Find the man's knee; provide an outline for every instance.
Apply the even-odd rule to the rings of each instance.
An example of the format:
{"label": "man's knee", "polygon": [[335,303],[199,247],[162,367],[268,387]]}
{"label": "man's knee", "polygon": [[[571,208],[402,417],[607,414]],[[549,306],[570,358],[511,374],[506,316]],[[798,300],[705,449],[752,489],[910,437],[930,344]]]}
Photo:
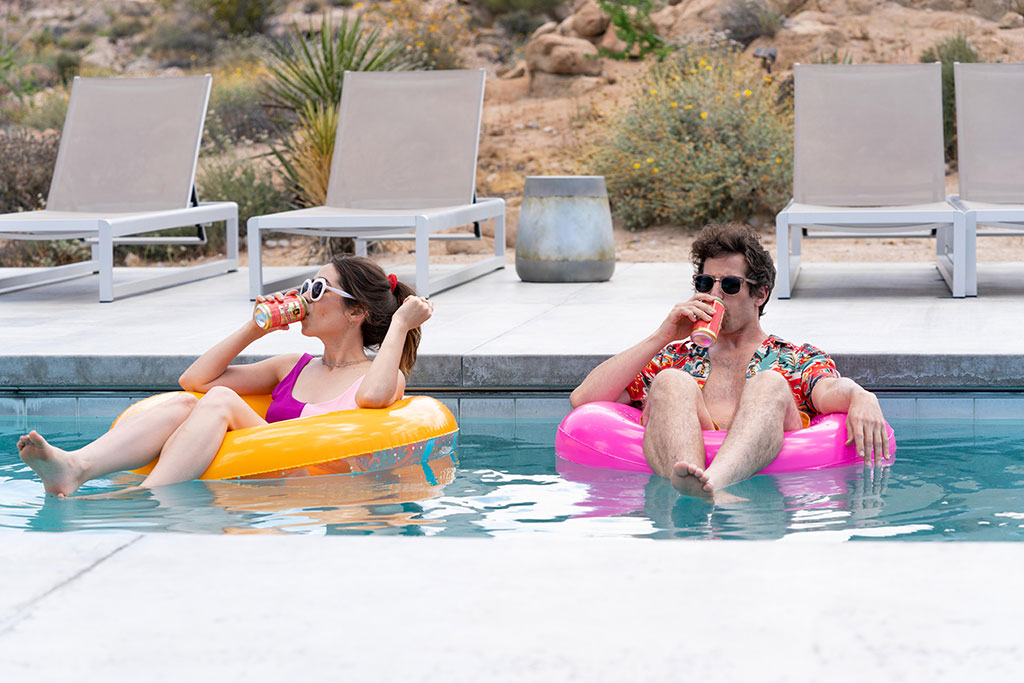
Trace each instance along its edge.
{"label": "man's knee", "polygon": [[793,402],[792,392],[788,381],[781,373],[773,371],[763,371],[746,380],[742,398],[765,402],[772,402],[784,407],[789,403]]}
{"label": "man's knee", "polygon": [[686,401],[695,400],[700,391],[700,387],[694,378],[689,374],[679,370],[670,368],[661,371],[654,378],[648,392],[647,400],[648,404],[656,404],[667,401],[675,403]]}

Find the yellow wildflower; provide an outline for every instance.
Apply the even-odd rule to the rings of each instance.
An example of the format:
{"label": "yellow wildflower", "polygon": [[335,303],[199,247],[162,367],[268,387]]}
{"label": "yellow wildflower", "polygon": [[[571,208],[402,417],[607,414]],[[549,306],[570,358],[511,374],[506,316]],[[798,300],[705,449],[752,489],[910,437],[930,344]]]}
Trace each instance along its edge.
{"label": "yellow wildflower", "polygon": [[771,83],[773,82],[773,78],[770,76],[765,76],[764,79],[765,82],[770,84]]}
{"label": "yellow wildflower", "polygon": [[660,170],[656,167],[655,166],[652,170],[652,173],[658,173],[659,171]]}
{"label": "yellow wildflower", "polygon": [[776,157],[775,162],[778,164],[782,163],[782,161],[781,157]]}
{"label": "yellow wildflower", "polygon": [[744,95],[748,97],[752,95],[752,91],[748,89],[745,89],[743,92]]}
{"label": "yellow wildflower", "polygon": [[692,105],[688,104],[683,106],[684,110],[687,110],[692,109]]}
{"label": "yellow wildflower", "polygon": [[651,95],[655,95],[659,92],[655,89],[651,89],[650,92]]}
{"label": "yellow wildflower", "polygon": [[654,159],[649,157],[646,159],[646,163],[653,163]]}
{"label": "yellow wildflower", "polygon": [[700,116],[702,119],[706,119],[708,117],[708,113],[705,111],[703,112],[701,112]]}
{"label": "yellow wildflower", "polygon": [[641,166],[642,165],[638,162],[637,162],[633,164],[633,168],[636,169],[640,168]]}
{"label": "yellow wildflower", "polygon": [[677,107],[677,102],[674,101],[670,103],[670,106],[674,108]]}

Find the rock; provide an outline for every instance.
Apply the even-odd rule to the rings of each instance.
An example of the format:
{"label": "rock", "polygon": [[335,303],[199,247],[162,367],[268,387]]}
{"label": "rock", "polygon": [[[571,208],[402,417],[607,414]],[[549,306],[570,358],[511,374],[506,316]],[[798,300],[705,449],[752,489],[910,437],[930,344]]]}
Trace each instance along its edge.
{"label": "rock", "polygon": [[519,61],[514,68],[509,69],[504,73],[499,75],[500,78],[505,79],[514,79],[526,76],[528,72],[526,61]]}
{"label": "rock", "polygon": [[539,72],[531,73],[530,93],[535,97],[561,97],[578,96],[593,91],[606,85],[607,80],[601,77],[587,76],[569,76]]}
{"label": "rock", "polygon": [[587,40],[551,34],[546,34],[532,41],[525,47],[527,66],[531,73],[540,72],[565,75],[582,75],[597,76],[603,71],[603,64],[596,47]]}
{"label": "rock", "polygon": [[791,22],[794,24],[803,22],[810,23],[817,23],[834,27],[837,23],[836,17],[831,14],[823,12],[813,11],[804,11],[792,17]]}
{"label": "rock", "polygon": [[610,22],[610,16],[603,12],[597,4],[592,0],[588,0],[576,13],[573,17],[572,22],[572,27],[575,32],[584,37],[588,38],[602,35],[606,30]]}
{"label": "rock", "polygon": [[527,122],[526,127],[532,129],[539,129],[539,124],[534,121],[531,121]]}
{"label": "rock", "polygon": [[544,131],[543,132],[551,134],[555,133],[555,131],[554,127],[549,125],[550,126],[545,126],[542,130]]}
{"label": "rock", "polygon": [[124,262],[125,267],[138,267],[142,265],[142,260],[135,252],[130,252],[125,255]]}
{"label": "rock", "polygon": [[114,69],[119,62],[117,46],[107,37],[99,37],[92,42],[90,51],[81,59],[84,64],[104,69]]}
{"label": "rock", "polygon": [[559,23],[554,21],[548,21],[536,29],[531,35],[530,39],[532,40],[542,35],[556,32],[559,27]]}
{"label": "rock", "polygon": [[1024,15],[1018,14],[1014,12],[1007,12],[998,23],[999,29],[1012,29],[1024,26]]}
{"label": "rock", "polygon": [[1000,21],[1009,10],[1011,4],[1009,0],[975,0],[971,3],[975,12],[983,17],[992,21]]}
{"label": "rock", "polygon": [[24,65],[20,70],[16,79],[18,85],[22,88],[42,89],[57,85],[60,81],[60,77],[55,70],[42,64],[34,63]]}
{"label": "rock", "polygon": [[[607,30],[598,43],[599,46],[610,52],[619,53],[625,51],[627,46],[625,42],[619,38],[616,32],[616,27],[610,25]],[[637,59],[640,55],[640,45],[633,46],[629,56]]]}
{"label": "rock", "polygon": [[557,32],[560,35],[575,38],[581,37],[575,31],[573,27],[574,15],[568,17],[559,24]]}

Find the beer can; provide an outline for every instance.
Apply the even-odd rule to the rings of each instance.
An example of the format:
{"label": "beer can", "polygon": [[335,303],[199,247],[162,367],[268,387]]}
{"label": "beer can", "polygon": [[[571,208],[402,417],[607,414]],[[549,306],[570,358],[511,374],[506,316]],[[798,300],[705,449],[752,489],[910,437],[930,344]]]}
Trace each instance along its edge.
{"label": "beer can", "polygon": [[711,321],[700,320],[695,323],[689,338],[696,344],[703,347],[711,347],[717,340],[725,310],[724,301],[718,297],[714,297],[712,303],[714,310]]}
{"label": "beer can", "polygon": [[291,323],[298,322],[305,318],[308,313],[308,304],[304,297],[295,295],[288,295],[281,300],[266,301],[256,305],[253,316],[255,324],[262,329],[268,330],[286,327]]}

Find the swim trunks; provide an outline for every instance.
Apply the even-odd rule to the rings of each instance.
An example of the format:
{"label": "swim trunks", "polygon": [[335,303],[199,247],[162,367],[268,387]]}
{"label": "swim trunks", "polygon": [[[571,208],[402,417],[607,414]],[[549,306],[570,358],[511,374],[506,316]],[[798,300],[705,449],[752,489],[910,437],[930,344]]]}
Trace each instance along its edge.
{"label": "swim trunks", "polygon": [[[818,414],[811,401],[811,394],[816,382],[825,377],[839,378],[840,374],[831,358],[824,352],[808,344],[797,346],[771,335],[766,338],[755,352],[748,365],[746,376],[748,380],[760,371],[769,370],[778,372],[786,378],[805,426],[810,418]],[[642,408],[646,400],[648,390],[656,374],[662,370],[669,368],[679,369],[690,375],[703,387],[712,369],[708,349],[697,345],[688,339],[671,343],[662,349],[626,388],[633,407]]]}
{"label": "swim trunks", "polygon": [[364,377],[359,378],[339,397],[323,403],[304,403],[294,398],[292,394],[295,382],[301,372],[313,357],[309,354],[304,354],[285,378],[272,391],[272,401],[266,413],[266,422],[274,422],[301,417],[308,417],[335,411],[355,409],[359,407],[355,400],[355,395]]}

